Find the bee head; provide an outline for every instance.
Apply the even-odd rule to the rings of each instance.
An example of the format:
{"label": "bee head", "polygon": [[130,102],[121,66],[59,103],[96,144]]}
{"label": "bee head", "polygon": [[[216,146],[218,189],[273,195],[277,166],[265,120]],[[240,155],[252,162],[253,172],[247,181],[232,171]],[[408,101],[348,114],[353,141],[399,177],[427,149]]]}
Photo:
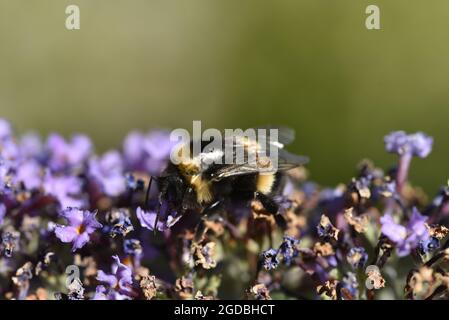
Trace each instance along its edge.
{"label": "bee head", "polygon": [[158,180],[159,182],[160,197],[164,200],[168,201],[175,210],[179,212],[183,212],[188,210],[192,210],[196,209],[198,205],[197,200],[196,192],[192,186],[188,185],[181,176],[177,175],[168,176],[162,177]]}
{"label": "bee head", "polygon": [[159,197],[164,200],[168,201],[172,206],[177,207],[181,204],[183,195],[185,191],[186,186],[182,178],[176,175],[171,175],[167,176],[159,177],[158,182],[159,190],[160,194]]}

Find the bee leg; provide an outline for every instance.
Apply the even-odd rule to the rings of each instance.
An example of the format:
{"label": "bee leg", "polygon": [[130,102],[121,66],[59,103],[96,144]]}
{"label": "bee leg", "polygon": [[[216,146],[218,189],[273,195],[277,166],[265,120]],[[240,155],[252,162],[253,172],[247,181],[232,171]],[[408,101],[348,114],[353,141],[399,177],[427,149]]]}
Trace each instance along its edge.
{"label": "bee leg", "polygon": [[262,204],[266,211],[273,215],[275,215],[278,213],[279,209],[278,205],[276,203],[273,199],[266,195],[260,192],[256,191],[254,196],[256,200],[260,201],[261,205]]}
{"label": "bee leg", "polygon": [[161,192],[158,197],[158,200],[156,212],[156,217],[154,222],[153,231],[155,234],[158,231],[157,226],[158,223],[160,218],[160,213],[162,205],[162,199]]}
{"label": "bee leg", "polygon": [[217,214],[223,209],[223,204],[222,200],[218,200],[206,207],[202,212],[202,214],[203,218],[215,220],[212,218],[217,218]]}
{"label": "bee leg", "polygon": [[152,183],[153,179],[153,175],[152,177],[151,175],[148,183],[148,186],[146,191],[145,200],[145,205],[147,209],[149,205],[149,200],[151,188]]}
{"label": "bee leg", "polygon": [[198,243],[202,240],[204,236],[207,231],[206,222],[209,221],[219,221],[223,220],[221,213],[223,209],[223,201],[219,200],[215,202],[206,207],[202,212],[202,217],[196,228],[195,232],[194,241]]}
{"label": "bee leg", "polygon": [[162,205],[163,200],[167,192],[168,186],[167,180],[163,180],[163,181],[161,184],[158,196],[157,211],[156,217],[154,223],[154,224],[153,230],[155,234],[157,230],[157,225],[159,221],[160,217],[160,213]]}
{"label": "bee leg", "polygon": [[280,228],[285,229],[286,227],[286,222],[284,218],[280,213],[279,215],[279,207],[277,203],[270,197],[260,192],[256,191],[254,195],[256,200],[260,201],[260,202],[268,213],[272,214],[274,216],[276,223]]}

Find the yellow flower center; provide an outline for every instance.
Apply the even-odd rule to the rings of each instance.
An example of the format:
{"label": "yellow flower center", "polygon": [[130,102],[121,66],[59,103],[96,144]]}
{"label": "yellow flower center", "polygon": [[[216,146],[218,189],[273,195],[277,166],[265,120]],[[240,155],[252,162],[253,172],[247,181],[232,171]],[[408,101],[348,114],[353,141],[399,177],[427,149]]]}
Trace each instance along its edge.
{"label": "yellow flower center", "polygon": [[83,224],[80,225],[80,226],[76,228],[76,230],[79,235],[85,232],[86,228],[87,227]]}

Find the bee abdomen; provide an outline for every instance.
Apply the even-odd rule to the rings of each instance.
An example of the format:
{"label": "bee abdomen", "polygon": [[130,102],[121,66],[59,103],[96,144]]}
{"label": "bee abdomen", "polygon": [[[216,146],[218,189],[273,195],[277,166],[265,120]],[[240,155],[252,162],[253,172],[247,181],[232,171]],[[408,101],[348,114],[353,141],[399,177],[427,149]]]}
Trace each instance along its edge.
{"label": "bee abdomen", "polygon": [[273,189],[273,187],[275,183],[276,177],[274,173],[268,173],[264,174],[259,174],[257,178],[256,185],[256,190],[264,194],[269,194]]}

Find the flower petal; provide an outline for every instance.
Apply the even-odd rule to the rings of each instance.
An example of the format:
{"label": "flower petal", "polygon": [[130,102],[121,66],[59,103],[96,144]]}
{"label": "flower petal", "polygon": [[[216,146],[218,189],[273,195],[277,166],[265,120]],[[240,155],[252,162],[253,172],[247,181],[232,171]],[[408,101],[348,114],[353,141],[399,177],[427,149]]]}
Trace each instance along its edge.
{"label": "flower petal", "polygon": [[116,275],[114,275],[107,274],[101,270],[99,270],[96,278],[99,282],[102,282],[108,284],[110,287],[115,288],[117,284],[117,280],[115,276]]}
{"label": "flower petal", "polygon": [[82,248],[89,240],[89,234],[86,232],[85,232],[76,237],[73,243],[72,251],[74,252],[75,251],[78,249]]}
{"label": "flower petal", "polygon": [[63,226],[59,225],[55,227],[55,234],[61,241],[66,243],[74,241],[74,240],[78,235],[77,231],[75,227],[67,226]]}

